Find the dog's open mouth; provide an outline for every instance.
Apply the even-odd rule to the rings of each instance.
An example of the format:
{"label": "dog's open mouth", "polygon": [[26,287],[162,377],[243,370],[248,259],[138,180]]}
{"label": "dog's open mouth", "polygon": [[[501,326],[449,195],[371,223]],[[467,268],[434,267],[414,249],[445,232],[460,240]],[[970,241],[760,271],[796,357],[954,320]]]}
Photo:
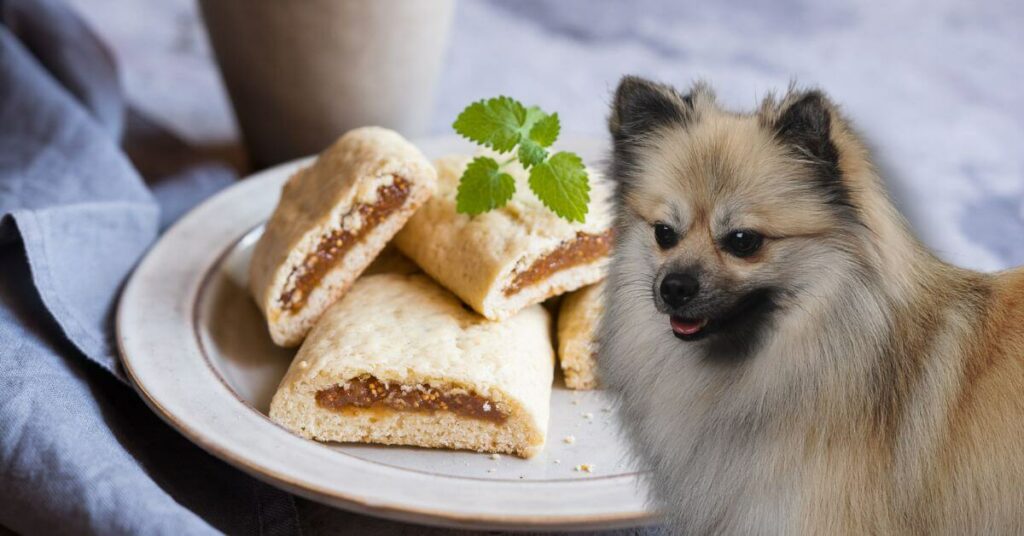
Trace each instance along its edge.
{"label": "dog's open mouth", "polygon": [[692,341],[701,338],[705,333],[705,329],[708,323],[708,318],[695,319],[672,315],[670,318],[670,323],[675,336],[685,341]]}
{"label": "dog's open mouth", "polygon": [[766,287],[748,293],[723,314],[695,317],[673,314],[669,317],[671,329],[676,338],[687,342],[700,340],[720,332],[726,332],[735,337],[751,338],[777,307],[775,299],[777,291]]}

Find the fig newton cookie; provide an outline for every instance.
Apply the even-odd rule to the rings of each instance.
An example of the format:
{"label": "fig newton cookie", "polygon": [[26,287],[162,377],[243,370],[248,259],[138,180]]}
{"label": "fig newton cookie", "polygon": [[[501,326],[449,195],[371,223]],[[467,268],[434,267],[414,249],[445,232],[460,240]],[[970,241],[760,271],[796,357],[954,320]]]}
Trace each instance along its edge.
{"label": "fig newton cookie", "polygon": [[283,187],[280,200],[255,249],[250,269],[250,289],[266,318],[272,339],[280,346],[298,345],[324,310],[340,297],[408,219],[433,193],[436,187],[436,172],[419,150],[395,132],[377,126],[351,130],[319,155],[313,164],[293,175]]}
{"label": "fig newton cookie", "polygon": [[507,318],[527,306],[598,281],[603,277],[612,242],[608,184],[593,171],[589,171],[591,186],[589,210],[584,223],[569,222],[557,216],[537,200],[526,183],[528,173],[516,162],[505,168],[517,181],[516,193],[505,207],[474,216],[456,213],[456,194],[461,174],[472,158],[468,156],[450,156],[435,161],[438,177],[438,192],[411,219],[394,240],[400,250],[430,275],[485,317],[495,320]]}
{"label": "fig newton cookie", "polygon": [[359,442],[464,449],[529,457],[540,451],[545,443],[554,366],[549,313],[537,304],[502,322],[492,322],[466,309],[459,299],[424,275],[391,274],[365,276],[356,281],[348,293],[325,313],[304,342],[271,402],[270,418],[298,435],[321,441]]}
{"label": "fig newton cookie", "polygon": [[603,298],[604,282],[585,287],[564,297],[559,309],[557,325],[558,359],[563,373],[566,386],[573,389],[584,390],[597,388],[599,385],[597,372],[595,335],[600,317],[603,312]]}

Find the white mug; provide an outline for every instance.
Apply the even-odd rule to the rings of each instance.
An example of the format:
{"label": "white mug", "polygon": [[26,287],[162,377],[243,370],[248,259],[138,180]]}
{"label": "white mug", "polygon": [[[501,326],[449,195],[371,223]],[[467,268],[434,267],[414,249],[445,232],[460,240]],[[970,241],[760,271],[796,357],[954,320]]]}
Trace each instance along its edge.
{"label": "white mug", "polygon": [[422,134],[428,126],[437,79],[446,46],[455,0],[201,0],[204,20],[253,166],[261,167],[320,151],[349,129],[366,125],[378,125],[394,129],[409,137]]}

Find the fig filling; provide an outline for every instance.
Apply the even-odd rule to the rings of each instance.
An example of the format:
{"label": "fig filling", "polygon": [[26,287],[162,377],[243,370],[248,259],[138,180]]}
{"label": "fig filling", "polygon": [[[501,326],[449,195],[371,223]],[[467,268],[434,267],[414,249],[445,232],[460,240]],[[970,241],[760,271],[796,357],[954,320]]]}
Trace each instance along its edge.
{"label": "fig filling", "polygon": [[561,270],[589,263],[606,256],[610,252],[612,240],[612,233],[610,230],[600,234],[593,234],[577,232],[574,240],[565,243],[555,250],[541,257],[524,270],[515,273],[511,282],[504,290],[505,296],[510,296],[525,288],[543,281],[551,274]]}
{"label": "fig filling", "polygon": [[443,390],[426,384],[410,385],[383,382],[370,375],[364,375],[341,384],[318,391],[315,395],[316,403],[323,408],[333,410],[343,410],[347,408],[386,408],[401,411],[432,413],[438,411],[448,411],[462,416],[499,423],[505,422],[509,416],[497,408],[494,402],[469,390],[454,388]]}
{"label": "fig filling", "polygon": [[342,219],[357,212],[362,224],[356,231],[350,231],[341,227],[322,237],[315,250],[307,256],[303,262],[293,268],[284,285],[285,290],[279,298],[282,309],[294,313],[298,311],[306,304],[310,293],[330,270],[336,266],[348,251],[368,233],[380,224],[382,220],[400,208],[408,197],[410,184],[404,179],[396,176],[391,184],[383,185],[377,189],[377,201],[371,204],[356,204]]}

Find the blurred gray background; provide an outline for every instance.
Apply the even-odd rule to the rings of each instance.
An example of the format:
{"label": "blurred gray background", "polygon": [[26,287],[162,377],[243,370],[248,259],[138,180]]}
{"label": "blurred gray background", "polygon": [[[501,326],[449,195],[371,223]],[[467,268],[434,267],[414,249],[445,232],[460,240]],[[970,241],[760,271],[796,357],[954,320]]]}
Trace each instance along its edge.
{"label": "blurred gray background", "polygon": [[[683,86],[700,77],[711,82],[724,103],[737,108],[752,108],[767,91],[784,89],[792,80],[829,91],[874,145],[897,199],[920,234],[942,257],[961,265],[988,271],[1024,263],[1024,16],[1024,4],[1008,1],[921,0],[840,2],[728,0],[700,5],[666,0],[613,1],[609,0],[460,0],[431,124],[433,133],[448,134],[455,115],[471,100],[504,93],[561,114],[565,131],[602,137],[609,96],[621,74],[635,73]],[[238,151],[236,126],[193,0],[70,0],[116,51],[130,102],[191,143]]]}

